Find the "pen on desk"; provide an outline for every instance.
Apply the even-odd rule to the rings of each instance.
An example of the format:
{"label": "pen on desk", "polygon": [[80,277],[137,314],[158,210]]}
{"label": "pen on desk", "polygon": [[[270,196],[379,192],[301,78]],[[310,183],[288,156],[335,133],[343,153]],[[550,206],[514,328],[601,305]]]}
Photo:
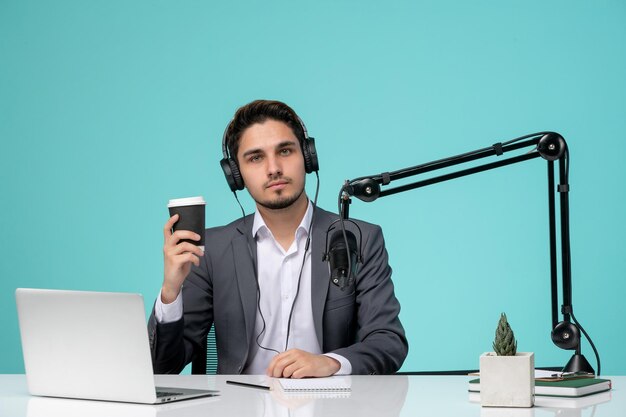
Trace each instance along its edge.
{"label": "pen on desk", "polygon": [[248,383],[241,382],[229,380],[226,381],[227,384],[235,385],[252,388],[267,390],[271,390],[271,387],[263,385],[252,384]]}

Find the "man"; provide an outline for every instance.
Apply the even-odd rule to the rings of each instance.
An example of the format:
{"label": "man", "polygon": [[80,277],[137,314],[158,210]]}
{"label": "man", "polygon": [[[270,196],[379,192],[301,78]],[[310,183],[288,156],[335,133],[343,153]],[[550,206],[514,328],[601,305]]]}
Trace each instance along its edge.
{"label": "man", "polygon": [[328,227],[339,217],[312,205],[305,192],[305,172],[317,171],[316,153],[302,122],[290,107],[281,102],[258,100],[240,108],[226,130],[224,140],[227,150],[222,165],[234,191],[245,186],[256,203],[256,212],[225,226],[207,229],[205,233],[205,252],[182,239],[200,240],[200,236],[190,231],[170,232],[178,217],[174,215],[164,226],[164,278],[161,291],[148,324],[155,373],[178,373],[198,354],[204,354],[200,347],[213,322],[215,329],[218,358],[218,373],[231,374],[243,373],[295,378],[328,376],[336,374],[385,374],[397,371],[406,357],[408,346],[398,315],[400,307],[394,293],[382,232],[378,226],[360,222],[363,260],[354,281],[344,289],[331,283],[328,264],[322,260]]}

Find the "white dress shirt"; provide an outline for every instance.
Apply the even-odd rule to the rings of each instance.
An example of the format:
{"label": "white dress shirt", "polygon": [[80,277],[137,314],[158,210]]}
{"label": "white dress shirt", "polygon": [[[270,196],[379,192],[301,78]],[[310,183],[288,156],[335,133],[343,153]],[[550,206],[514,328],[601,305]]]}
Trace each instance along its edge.
{"label": "white dress shirt", "polygon": [[[305,215],[295,233],[295,237],[290,247],[286,250],[277,242],[258,211],[255,213],[252,232],[257,244],[257,267],[260,292],[260,309],[256,308],[255,334],[251,345],[247,364],[242,373],[249,374],[265,374],[268,365],[277,352],[259,347],[259,345],[282,353],[285,349],[289,316],[298,288],[298,282],[300,273],[299,292],[293,308],[287,349],[297,348],[315,354],[323,354],[314,327],[311,300],[311,245],[308,251],[303,265],[303,258],[313,210],[310,201]],[[155,315],[160,324],[180,320],[183,312],[181,295],[171,304],[163,304],[159,294],[155,307]],[[335,374],[351,374],[351,365],[347,359],[337,354],[325,354],[339,361],[342,368]]]}

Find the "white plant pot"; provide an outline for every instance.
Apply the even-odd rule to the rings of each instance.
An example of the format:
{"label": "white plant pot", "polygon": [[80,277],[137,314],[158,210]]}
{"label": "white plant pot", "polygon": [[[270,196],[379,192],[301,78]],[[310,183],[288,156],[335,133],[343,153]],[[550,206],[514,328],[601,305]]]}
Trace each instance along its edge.
{"label": "white plant pot", "polygon": [[534,352],[519,352],[514,356],[499,356],[494,352],[487,352],[480,356],[480,388],[481,406],[486,407],[532,407],[534,403],[534,389],[535,385],[534,374]]}

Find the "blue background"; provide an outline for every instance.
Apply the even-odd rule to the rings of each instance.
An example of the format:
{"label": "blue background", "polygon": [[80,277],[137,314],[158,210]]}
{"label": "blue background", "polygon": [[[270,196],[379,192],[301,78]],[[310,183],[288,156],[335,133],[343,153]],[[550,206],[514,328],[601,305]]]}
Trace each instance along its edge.
{"label": "blue background", "polygon": [[[22,373],[23,367],[14,299],[16,287],[141,292],[150,308],[162,281],[162,232],[168,199],[201,194],[207,199],[207,226],[221,225],[241,215],[219,169],[221,133],[237,107],[257,98],[280,99],[295,107],[316,139],[320,156],[321,206],[334,211],[342,180],[402,168],[483,147],[534,131],[555,130],[565,137],[571,150],[571,230],[574,308],[577,316],[601,352],[604,374],[626,374],[623,351],[626,344],[625,170],[626,142],[626,3],[620,0],[484,1],[246,1],[0,1],[0,214],[0,373]],[[499,313],[505,310],[519,341],[519,351],[535,351],[537,366],[564,365],[571,353],[556,348],[550,341],[550,317],[546,162],[535,160],[367,203],[353,202],[350,215],[383,225],[410,347],[403,371],[477,368],[479,354],[490,349]],[[239,193],[248,213],[255,208],[246,193]],[[595,357],[585,340],[582,349],[594,367]],[[309,175],[307,187],[311,196],[316,179]]]}

